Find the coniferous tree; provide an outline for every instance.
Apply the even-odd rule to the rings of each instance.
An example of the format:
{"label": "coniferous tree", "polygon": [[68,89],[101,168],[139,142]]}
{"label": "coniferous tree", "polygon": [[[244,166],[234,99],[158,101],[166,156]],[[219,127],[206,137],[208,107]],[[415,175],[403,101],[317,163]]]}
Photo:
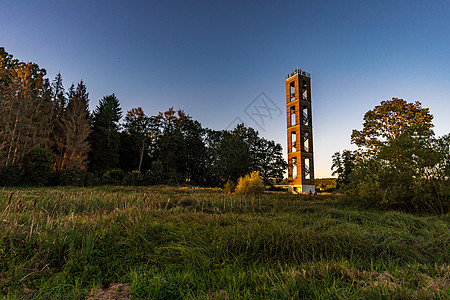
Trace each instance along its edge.
{"label": "coniferous tree", "polygon": [[90,138],[91,145],[90,160],[90,167],[93,172],[102,173],[110,169],[117,168],[119,163],[119,148],[120,144],[119,121],[122,117],[122,113],[120,108],[119,101],[114,94],[103,97],[94,111],[92,117],[92,130]]}
{"label": "coniferous tree", "polygon": [[60,117],[63,113],[67,103],[67,99],[65,93],[65,88],[64,90],[62,75],[58,73],[52,83],[52,99],[55,103],[55,116]]}
{"label": "coniferous tree", "polygon": [[91,131],[90,126],[88,106],[89,99],[88,98],[89,95],[86,90],[86,87],[81,80],[76,89],[72,83],[68,93],[68,104],[62,118],[62,126],[65,134],[64,153],[62,158],[61,169],[67,169],[74,168],[82,170],[86,169],[88,161],[88,155],[90,148],[88,138]]}
{"label": "coniferous tree", "polygon": [[53,120],[52,147],[53,152],[55,156],[55,169],[61,170],[65,151],[65,145],[66,141],[64,128],[63,121],[64,114],[67,104],[67,99],[65,91],[63,84],[62,77],[60,73],[58,73],[52,83],[52,100],[54,104]]}

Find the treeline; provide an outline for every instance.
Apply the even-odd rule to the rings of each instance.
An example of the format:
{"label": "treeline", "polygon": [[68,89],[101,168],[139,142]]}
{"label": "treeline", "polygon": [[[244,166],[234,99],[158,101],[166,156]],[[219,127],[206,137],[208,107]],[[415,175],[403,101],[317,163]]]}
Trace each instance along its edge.
{"label": "treeline", "polygon": [[337,188],[348,195],[350,200],[370,207],[418,212],[428,212],[440,214],[447,214],[450,210],[450,133],[438,138],[434,136],[432,121],[433,117],[428,108],[423,108],[419,102],[409,103],[402,99],[395,98],[383,102],[365,114],[362,130],[354,130],[351,137],[353,143],[360,148],[356,151],[345,150],[341,153],[337,152],[333,157],[333,165],[334,175],[338,175],[337,182]]}
{"label": "treeline", "polygon": [[207,186],[223,186],[227,181],[234,182],[240,177],[257,170],[266,185],[282,180],[286,164],[283,158],[281,145],[260,136],[254,129],[239,125],[234,129],[217,131],[205,128],[182,110],[169,109],[152,116],[146,115],[141,107],[134,108],[127,112],[122,124],[122,112],[119,101],[114,94],[103,97],[91,114],[89,110],[89,94],[83,81],[71,85],[66,92],[60,73],[51,81],[45,77],[47,72],[36,64],[19,61],[0,47],[0,185],[50,185],[133,184],[189,184]]}

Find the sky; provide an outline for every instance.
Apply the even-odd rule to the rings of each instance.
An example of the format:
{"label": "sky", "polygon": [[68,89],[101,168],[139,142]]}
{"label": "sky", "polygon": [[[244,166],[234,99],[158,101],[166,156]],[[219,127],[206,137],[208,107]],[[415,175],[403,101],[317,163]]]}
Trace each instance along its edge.
{"label": "sky", "polygon": [[73,83],[84,81],[90,94],[90,108],[94,109],[101,97],[115,93],[124,113],[134,107],[142,107],[147,115],[154,115],[171,107],[182,109],[206,127],[217,130],[230,129],[241,122],[258,130],[261,136],[281,143],[286,153],[286,113],[285,76],[297,68],[311,72],[311,87],[315,177],[331,177],[331,157],[335,152],[356,147],[349,142],[352,130],[362,128],[364,114],[382,101],[397,97],[411,102],[419,101],[434,114],[435,134],[441,136],[450,132],[450,1],[302,1],[50,1],[0,0],[0,46],[20,60],[34,62],[46,69],[48,78],[52,79],[61,72],[66,89]]}

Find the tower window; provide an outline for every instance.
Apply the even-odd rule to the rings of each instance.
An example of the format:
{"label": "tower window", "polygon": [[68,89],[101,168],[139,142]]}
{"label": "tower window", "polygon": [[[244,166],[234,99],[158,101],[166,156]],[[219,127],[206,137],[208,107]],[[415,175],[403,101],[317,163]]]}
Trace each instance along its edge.
{"label": "tower window", "polygon": [[309,152],[310,148],[309,145],[309,134],[308,132],[304,132],[303,137],[303,151],[305,152]]}
{"label": "tower window", "polygon": [[310,158],[305,158],[304,161],[304,178],[307,179],[311,179],[310,162]]}
{"label": "tower window", "polygon": [[295,109],[295,106],[291,106],[290,109],[290,126],[292,126],[296,125]]}
{"label": "tower window", "polygon": [[294,131],[292,132],[291,133],[291,152],[296,152],[296,142],[297,144],[296,138],[297,140],[296,136],[296,132]]}
{"label": "tower window", "polygon": [[292,81],[290,84],[290,101],[294,101],[295,99],[295,81]]}
{"label": "tower window", "polygon": [[297,179],[297,159],[298,158],[294,157],[291,159],[292,167],[292,177],[293,179]]}
{"label": "tower window", "polygon": [[305,105],[302,110],[302,113],[303,125],[308,126],[309,124],[308,108]]}
{"label": "tower window", "polygon": [[302,98],[303,100],[307,100],[308,94],[307,96],[308,92],[308,86],[306,81],[302,80]]}

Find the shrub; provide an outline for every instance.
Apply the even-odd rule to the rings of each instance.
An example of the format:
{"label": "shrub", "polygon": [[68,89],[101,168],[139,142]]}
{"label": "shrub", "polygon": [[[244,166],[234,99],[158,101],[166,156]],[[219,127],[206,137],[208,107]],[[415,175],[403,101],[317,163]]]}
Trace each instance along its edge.
{"label": "shrub", "polygon": [[237,185],[234,193],[241,194],[259,194],[264,193],[265,188],[264,185],[263,181],[260,177],[258,172],[253,172],[255,173],[248,174],[243,177],[239,177]]}
{"label": "shrub", "polygon": [[235,181],[234,183],[233,181],[229,179],[226,183],[224,187],[223,192],[226,194],[231,194],[235,191],[236,187]]}
{"label": "shrub", "polygon": [[424,212],[440,214],[447,214],[450,210],[450,204],[449,200],[450,192],[448,181],[445,177],[440,178],[435,175],[425,179],[420,171],[413,172],[410,168],[401,168],[383,161],[376,159],[368,159],[358,164],[351,175],[351,179],[346,194],[354,201],[367,207],[374,207],[387,210],[391,209],[414,212]]}
{"label": "shrub", "polygon": [[77,186],[81,186],[97,184],[99,183],[98,180],[93,173],[81,170],[77,168],[69,168],[71,169],[59,170],[53,173],[53,177],[50,185],[55,185],[70,186],[68,185]]}
{"label": "shrub", "polygon": [[105,184],[121,184],[123,183],[125,178],[125,174],[123,170],[119,169],[112,169],[110,170],[109,170],[103,174],[102,178]]}
{"label": "shrub", "polygon": [[165,175],[163,165],[161,161],[157,159],[157,161],[152,162],[150,169],[147,171],[144,177],[144,180],[146,184],[158,184],[163,182]]}
{"label": "shrub", "polygon": [[128,173],[127,174],[125,182],[126,185],[143,185],[144,177],[139,171],[136,170]]}

